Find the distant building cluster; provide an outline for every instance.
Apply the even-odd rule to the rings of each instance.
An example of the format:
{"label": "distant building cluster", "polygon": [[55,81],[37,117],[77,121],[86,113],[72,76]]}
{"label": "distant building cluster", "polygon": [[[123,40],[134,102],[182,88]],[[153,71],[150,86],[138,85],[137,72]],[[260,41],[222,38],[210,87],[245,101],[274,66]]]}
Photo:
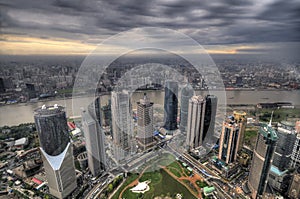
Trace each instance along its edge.
{"label": "distant building cluster", "polygon": [[[20,102],[37,101],[37,100],[52,97],[58,97],[71,96],[73,85],[82,60],[73,59],[52,61],[42,61],[38,64],[11,62],[3,63],[4,68],[0,73],[0,100],[1,104],[8,104]],[[265,63],[244,63],[241,59],[240,61],[216,60],[217,67],[218,67],[224,84],[227,89],[282,89],[286,90],[299,89],[300,79],[293,64],[286,64],[285,67],[279,67],[275,64]],[[119,83],[119,79],[125,75],[131,69],[147,61],[138,59],[133,61],[129,58],[123,60],[119,60],[111,64],[102,76],[97,87],[97,92],[109,92],[113,90],[114,86]],[[200,89],[204,90],[209,89],[203,77],[186,61],[179,59],[174,59],[154,58],[155,62],[164,64],[173,68],[188,79],[188,80],[196,90]],[[123,82],[127,85],[143,85],[138,89],[163,89],[163,82],[164,78],[172,78],[167,73],[160,76],[164,77],[154,77],[155,81],[151,82],[147,77],[141,77],[137,74],[131,74],[130,82]],[[91,69],[90,74],[96,72]]]}

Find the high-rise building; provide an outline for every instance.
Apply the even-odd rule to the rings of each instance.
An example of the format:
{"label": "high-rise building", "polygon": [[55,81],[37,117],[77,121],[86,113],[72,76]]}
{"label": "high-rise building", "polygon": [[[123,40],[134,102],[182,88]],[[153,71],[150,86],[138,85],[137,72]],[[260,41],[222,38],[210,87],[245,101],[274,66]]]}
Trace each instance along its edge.
{"label": "high-rise building", "polygon": [[247,121],[246,114],[246,112],[242,111],[234,111],[233,114],[234,117],[236,122],[239,123],[240,127],[240,133],[239,131],[240,136],[239,134],[240,137],[238,145],[238,151],[240,151],[243,147],[244,138],[246,125]]}
{"label": "high-rise building", "polygon": [[289,188],[288,193],[289,198],[294,199],[299,199],[300,197],[300,168],[299,166],[293,175],[291,183]]}
{"label": "high-rise building", "polygon": [[207,95],[205,98],[206,103],[205,110],[204,124],[203,135],[202,139],[204,142],[204,139],[210,137],[214,135],[215,121],[217,106],[217,97],[213,95]]}
{"label": "high-rise building", "polygon": [[3,78],[0,78],[0,93],[4,93],[5,91],[4,81]]}
{"label": "high-rise building", "polygon": [[223,123],[221,136],[220,139],[220,145],[218,158],[228,164],[233,162],[235,161],[237,157],[237,153],[239,149],[239,145],[241,137],[242,123],[240,123],[236,120],[234,116],[229,116]]}
{"label": "high-rise building", "polygon": [[108,103],[101,108],[102,112],[102,122],[103,126],[111,126],[111,117],[112,119],[111,112],[111,100],[108,100]]}
{"label": "high-rise building", "polygon": [[31,83],[27,83],[25,84],[26,86],[27,95],[28,99],[32,99],[37,97],[37,94],[35,89],[35,85]]}
{"label": "high-rise building", "polygon": [[99,124],[96,119],[92,116],[92,114],[87,111],[83,111],[82,114],[82,125],[86,144],[86,148],[88,157],[88,166],[93,176],[97,176],[101,174],[106,168],[106,159],[104,143],[104,134]]}
{"label": "high-rise building", "polygon": [[173,131],[177,129],[177,124],[178,104],[178,97],[177,99],[178,93],[178,83],[174,81],[166,81],[165,86],[165,90],[164,107],[165,111],[164,116],[164,128],[168,131]]}
{"label": "high-rise building", "polygon": [[296,139],[294,143],[292,152],[290,165],[293,169],[294,168],[300,167],[300,134],[298,133],[296,137]]}
{"label": "high-rise building", "polygon": [[267,182],[269,174],[270,169],[272,164],[272,160],[276,145],[277,140],[277,136],[276,131],[272,128],[271,124],[261,124],[256,143],[253,153],[253,155],[250,172],[249,171],[248,185],[250,189],[252,198],[261,198],[265,192]]}
{"label": "high-rise building", "polygon": [[132,111],[131,107],[130,96],[128,92],[129,91],[122,90],[124,91],[113,91],[111,94],[111,103],[112,119],[113,139],[115,146],[114,152],[115,156],[118,161],[125,159],[132,151],[133,147],[134,147],[132,143],[133,135],[133,124],[131,111]]}
{"label": "high-rise building", "polygon": [[181,98],[180,115],[180,127],[181,132],[186,132],[187,128],[188,110],[189,99],[194,95],[194,91],[193,87],[189,84],[183,88],[181,92]]}
{"label": "high-rise building", "polygon": [[189,150],[194,149],[202,145],[203,135],[204,124],[205,110],[205,105],[206,105],[205,101],[202,96],[198,95],[200,96],[193,96],[189,101],[188,115],[187,130],[186,145]]}
{"label": "high-rise building", "polygon": [[47,106],[43,105],[43,106],[35,111],[34,117],[37,130],[39,135],[40,146],[42,157],[50,194],[58,198],[66,198],[77,186],[72,146],[70,142],[68,133],[66,115],[63,107],[57,105],[51,106]]}
{"label": "high-rise building", "polygon": [[293,150],[293,147],[296,140],[296,135],[294,131],[294,126],[292,123],[285,121],[281,121],[283,122],[278,123],[277,133],[278,139],[273,159],[273,165],[279,169],[281,171],[283,171],[289,167]]}
{"label": "high-rise building", "polygon": [[138,116],[137,124],[137,136],[138,144],[139,144],[141,148],[145,149],[150,146],[154,145],[153,134],[154,129],[153,126],[153,104],[147,97],[146,93],[145,92],[144,96],[145,97],[138,102],[137,103],[137,118]]}

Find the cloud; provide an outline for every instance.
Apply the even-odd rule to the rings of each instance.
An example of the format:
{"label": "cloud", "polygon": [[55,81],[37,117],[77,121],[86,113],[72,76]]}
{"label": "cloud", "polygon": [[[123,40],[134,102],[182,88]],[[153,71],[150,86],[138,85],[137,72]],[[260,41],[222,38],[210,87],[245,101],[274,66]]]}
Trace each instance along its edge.
{"label": "cloud", "polygon": [[23,0],[5,1],[0,2],[1,24],[1,34],[26,35],[27,37],[48,38],[61,38],[79,41],[79,42],[95,44],[101,42],[106,38],[119,32],[139,27],[158,27],[174,29],[186,34],[204,45],[221,45],[251,43],[288,42],[300,42],[300,4],[299,0],[292,0],[288,1],[282,0],[271,1],[249,0],[219,0],[215,1],[205,0],[201,1],[195,0],[177,1],[179,0],[149,0],[142,3],[138,0],[131,1],[127,0],[120,1],[114,0],[107,1],[87,0],[45,0],[41,1],[37,0],[27,0],[25,4]]}

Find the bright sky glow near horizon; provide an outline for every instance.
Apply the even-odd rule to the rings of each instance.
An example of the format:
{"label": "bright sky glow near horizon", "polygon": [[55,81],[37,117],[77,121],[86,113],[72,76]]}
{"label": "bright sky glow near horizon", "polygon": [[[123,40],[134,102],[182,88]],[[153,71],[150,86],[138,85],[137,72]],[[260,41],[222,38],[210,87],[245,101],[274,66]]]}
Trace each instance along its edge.
{"label": "bright sky glow near horizon", "polygon": [[[205,1],[191,0],[184,1],[170,0],[156,0],[143,2],[137,1],[104,1],[88,0],[84,1],[74,0],[47,0],[43,1],[33,0],[23,1],[19,0],[9,1],[0,1],[1,28],[0,43],[1,47],[0,55],[87,55],[96,48],[99,43],[120,32],[129,30],[133,28],[149,27],[166,28],[178,31],[191,37],[205,48],[209,54],[258,54],[265,53],[286,54],[299,52],[300,30],[300,0],[287,1],[281,0],[269,1],[247,0],[243,1],[231,0]],[[102,46],[107,49],[107,54],[115,53],[114,50],[119,50],[117,46]],[[166,39],[157,37],[156,40]]]}

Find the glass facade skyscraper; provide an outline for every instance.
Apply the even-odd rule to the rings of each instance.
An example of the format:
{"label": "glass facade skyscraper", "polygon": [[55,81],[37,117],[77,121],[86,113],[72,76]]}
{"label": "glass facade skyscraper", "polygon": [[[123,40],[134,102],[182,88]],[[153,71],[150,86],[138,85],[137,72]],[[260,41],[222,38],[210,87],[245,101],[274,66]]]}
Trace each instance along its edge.
{"label": "glass facade skyscraper", "polygon": [[164,108],[165,111],[164,116],[164,128],[169,131],[172,131],[177,129],[177,125],[178,105],[178,97],[177,99],[178,93],[178,83],[175,81],[166,81],[165,85],[165,89]]}
{"label": "glass facade skyscraper", "polygon": [[188,85],[184,87],[181,91],[181,97],[180,114],[180,127],[181,132],[186,132],[187,128],[188,113],[188,109],[189,99],[194,95],[194,91],[193,87],[189,84]]}
{"label": "glass facade skyscraper", "polygon": [[251,192],[251,197],[254,199],[262,197],[265,191],[268,178],[276,145],[277,139],[278,139],[277,134],[273,128],[269,125],[265,124],[261,124],[255,147],[253,152],[253,156],[252,160],[251,167],[249,174],[248,184]]}
{"label": "glass facade skyscraper", "polygon": [[41,153],[49,189],[50,193],[54,196],[61,199],[67,197],[75,189],[77,185],[76,180],[75,168],[73,156],[73,152],[72,145],[69,139],[67,125],[66,115],[63,107],[57,105],[51,106],[47,106],[43,105],[42,107],[36,110],[34,116],[35,122],[39,136]]}

